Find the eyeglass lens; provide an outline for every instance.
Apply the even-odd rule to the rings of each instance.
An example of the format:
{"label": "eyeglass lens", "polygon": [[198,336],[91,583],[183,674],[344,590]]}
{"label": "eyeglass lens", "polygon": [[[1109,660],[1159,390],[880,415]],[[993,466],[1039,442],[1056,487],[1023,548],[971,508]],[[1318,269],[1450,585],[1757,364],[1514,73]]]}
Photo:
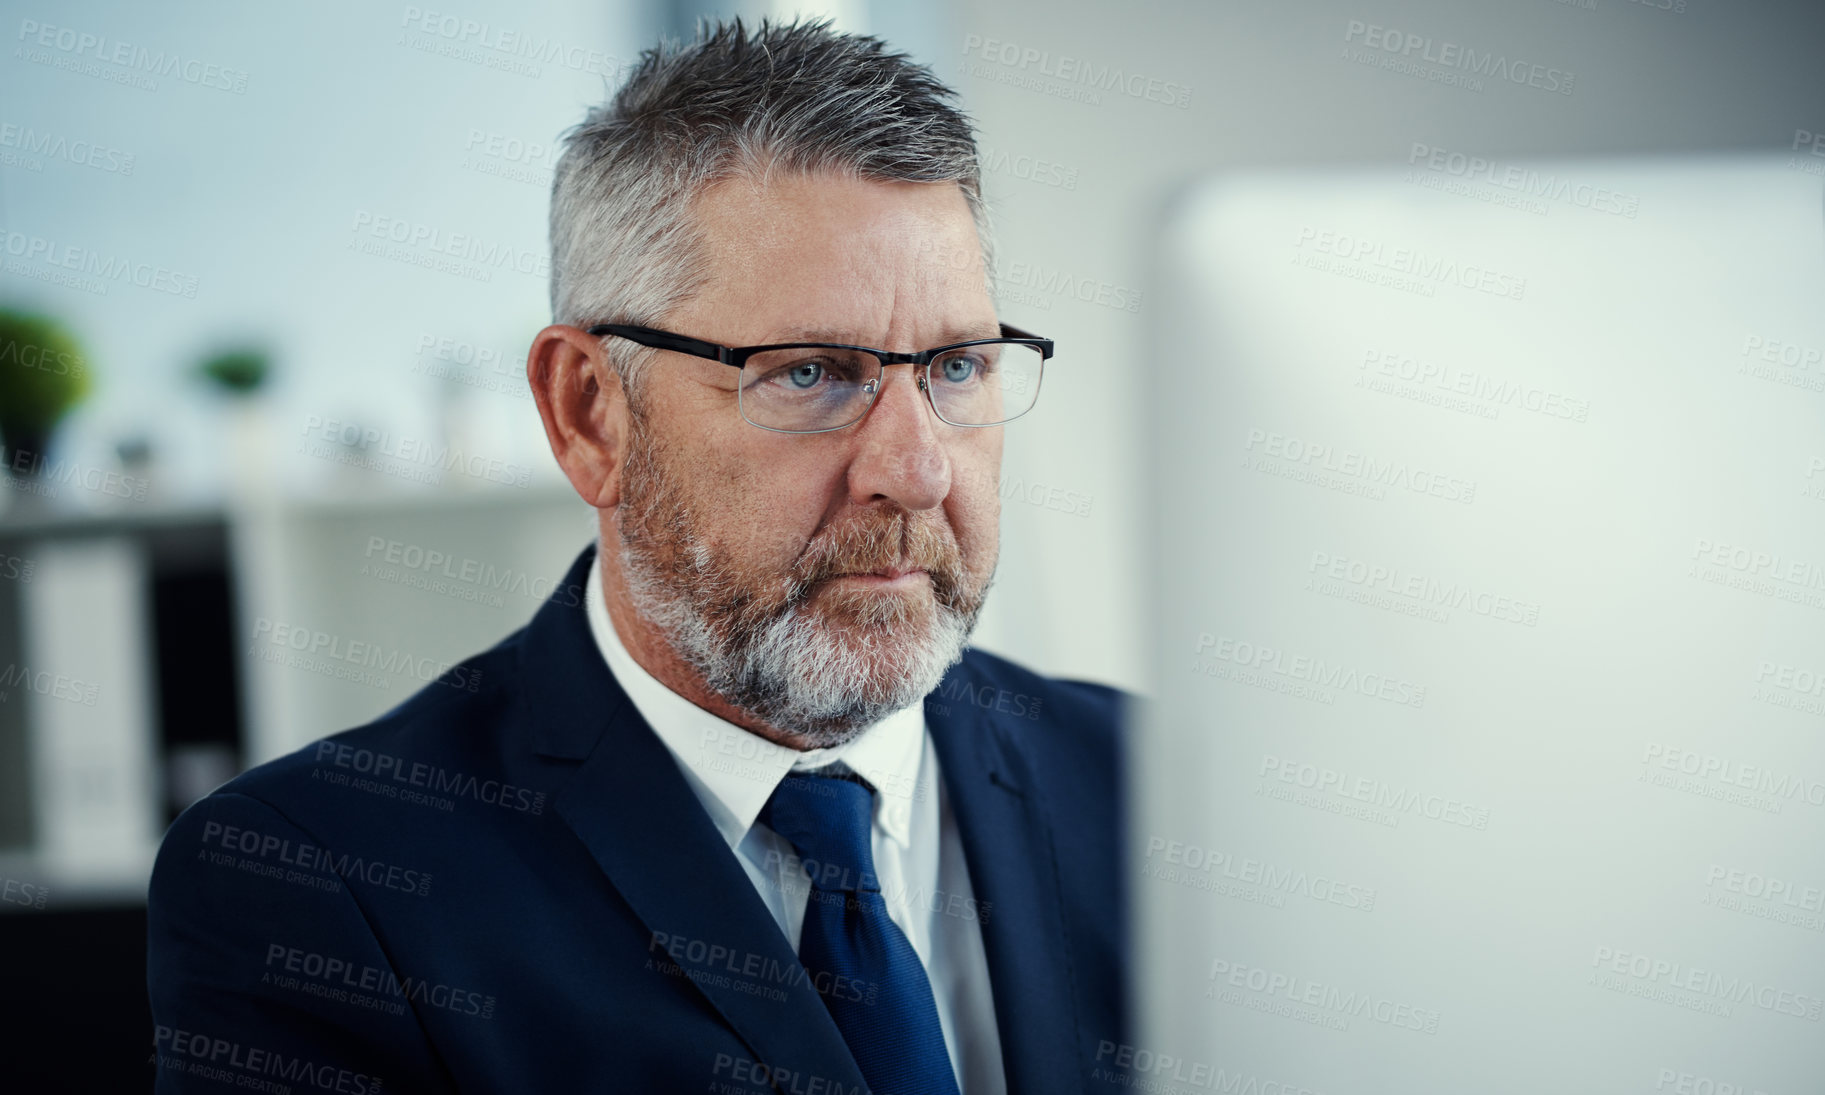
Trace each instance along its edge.
{"label": "eyeglass lens", "polygon": [[[864,352],[832,347],[794,346],[753,354],[743,366],[739,392],[740,413],[753,424],[776,430],[807,432],[838,428],[860,419],[875,396],[882,370],[879,359]],[[1035,405],[1044,359],[1038,348],[1017,343],[993,342],[950,350],[933,359],[929,368],[931,400],[941,419],[960,426],[993,425],[1016,418]]]}

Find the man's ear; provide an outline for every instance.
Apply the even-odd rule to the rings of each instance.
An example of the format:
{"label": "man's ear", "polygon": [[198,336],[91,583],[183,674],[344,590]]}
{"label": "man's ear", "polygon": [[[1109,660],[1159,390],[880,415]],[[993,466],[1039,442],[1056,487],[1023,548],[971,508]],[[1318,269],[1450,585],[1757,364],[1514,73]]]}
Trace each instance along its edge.
{"label": "man's ear", "polygon": [[555,458],[580,496],[597,509],[611,509],[619,504],[621,474],[630,432],[629,409],[618,375],[599,340],[576,327],[554,323],[535,335],[527,360],[527,379]]}

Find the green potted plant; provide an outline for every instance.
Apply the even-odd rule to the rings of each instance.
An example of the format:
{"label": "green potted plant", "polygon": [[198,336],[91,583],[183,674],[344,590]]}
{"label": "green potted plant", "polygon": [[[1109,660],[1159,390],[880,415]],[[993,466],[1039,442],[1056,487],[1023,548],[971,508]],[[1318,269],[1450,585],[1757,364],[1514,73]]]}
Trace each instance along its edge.
{"label": "green potted plant", "polygon": [[227,475],[226,485],[232,495],[245,499],[264,497],[271,481],[273,435],[262,398],[274,371],[270,352],[254,344],[232,345],[206,356],[195,367],[195,375],[226,399],[224,467]]}
{"label": "green potted plant", "polygon": [[238,397],[254,395],[264,385],[271,371],[270,359],[266,352],[257,348],[243,347],[217,353],[203,360],[197,367],[198,374],[230,396]]}
{"label": "green potted plant", "polygon": [[92,381],[86,360],[73,333],[55,317],[21,310],[0,309],[0,454],[8,474],[29,478],[35,475],[58,425],[89,392]]}

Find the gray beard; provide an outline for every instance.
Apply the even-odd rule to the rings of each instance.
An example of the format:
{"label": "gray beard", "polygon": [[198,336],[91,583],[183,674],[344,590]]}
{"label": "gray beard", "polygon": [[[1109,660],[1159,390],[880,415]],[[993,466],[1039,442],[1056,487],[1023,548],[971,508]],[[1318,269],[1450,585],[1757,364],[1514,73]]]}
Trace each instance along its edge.
{"label": "gray beard", "polygon": [[[974,597],[936,595],[933,614],[911,609],[901,596],[879,596],[843,603],[852,609],[849,634],[834,632],[809,604],[818,587],[791,577],[779,578],[780,608],[758,606],[755,591],[742,585],[733,569],[695,535],[695,516],[654,463],[643,441],[636,440],[624,473],[618,556],[632,605],[709,688],[732,705],[774,727],[799,735],[809,749],[841,746],[884,717],[921,701],[938,686],[949,667],[960,661],[987,590]],[[660,552],[670,546],[671,566]]]}

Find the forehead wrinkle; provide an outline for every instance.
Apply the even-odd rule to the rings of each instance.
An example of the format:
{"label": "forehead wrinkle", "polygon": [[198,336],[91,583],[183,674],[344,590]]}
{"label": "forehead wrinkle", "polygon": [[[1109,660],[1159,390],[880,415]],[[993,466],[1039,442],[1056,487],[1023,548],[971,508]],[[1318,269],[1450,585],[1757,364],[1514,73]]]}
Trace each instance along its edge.
{"label": "forehead wrinkle", "polygon": [[[956,277],[973,284],[983,269],[974,224],[923,204],[933,191],[903,190],[922,204],[872,203],[861,230],[807,193],[807,184],[860,185],[871,190],[875,184],[814,174],[775,176],[768,185],[751,178],[730,178],[707,190],[699,209],[713,249],[722,253],[713,266],[714,295],[730,302],[720,316],[701,316],[716,332],[687,332],[729,345],[767,345],[800,342],[819,342],[910,352],[998,335],[991,310],[978,310],[979,300]],[[959,195],[957,213],[968,213]]]}
{"label": "forehead wrinkle", "polygon": [[[1000,336],[993,310],[979,311],[980,300],[962,291],[945,264],[933,264],[929,258],[931,240],[945,247],[956,226],[950,231],[940,230],[910,247],[895,250],[884,296],[891,311],[885,327],[866,328],[855,324],[796,324],[796,330],[844,337],[817,339],[875,347],[897,352],[916,352],[951,344]],[[873,268],[877,272],[888,265],[882,263]],[[969,243],[975,245],[972,228]],[[858,333],[873,336],[856,339]]]}

